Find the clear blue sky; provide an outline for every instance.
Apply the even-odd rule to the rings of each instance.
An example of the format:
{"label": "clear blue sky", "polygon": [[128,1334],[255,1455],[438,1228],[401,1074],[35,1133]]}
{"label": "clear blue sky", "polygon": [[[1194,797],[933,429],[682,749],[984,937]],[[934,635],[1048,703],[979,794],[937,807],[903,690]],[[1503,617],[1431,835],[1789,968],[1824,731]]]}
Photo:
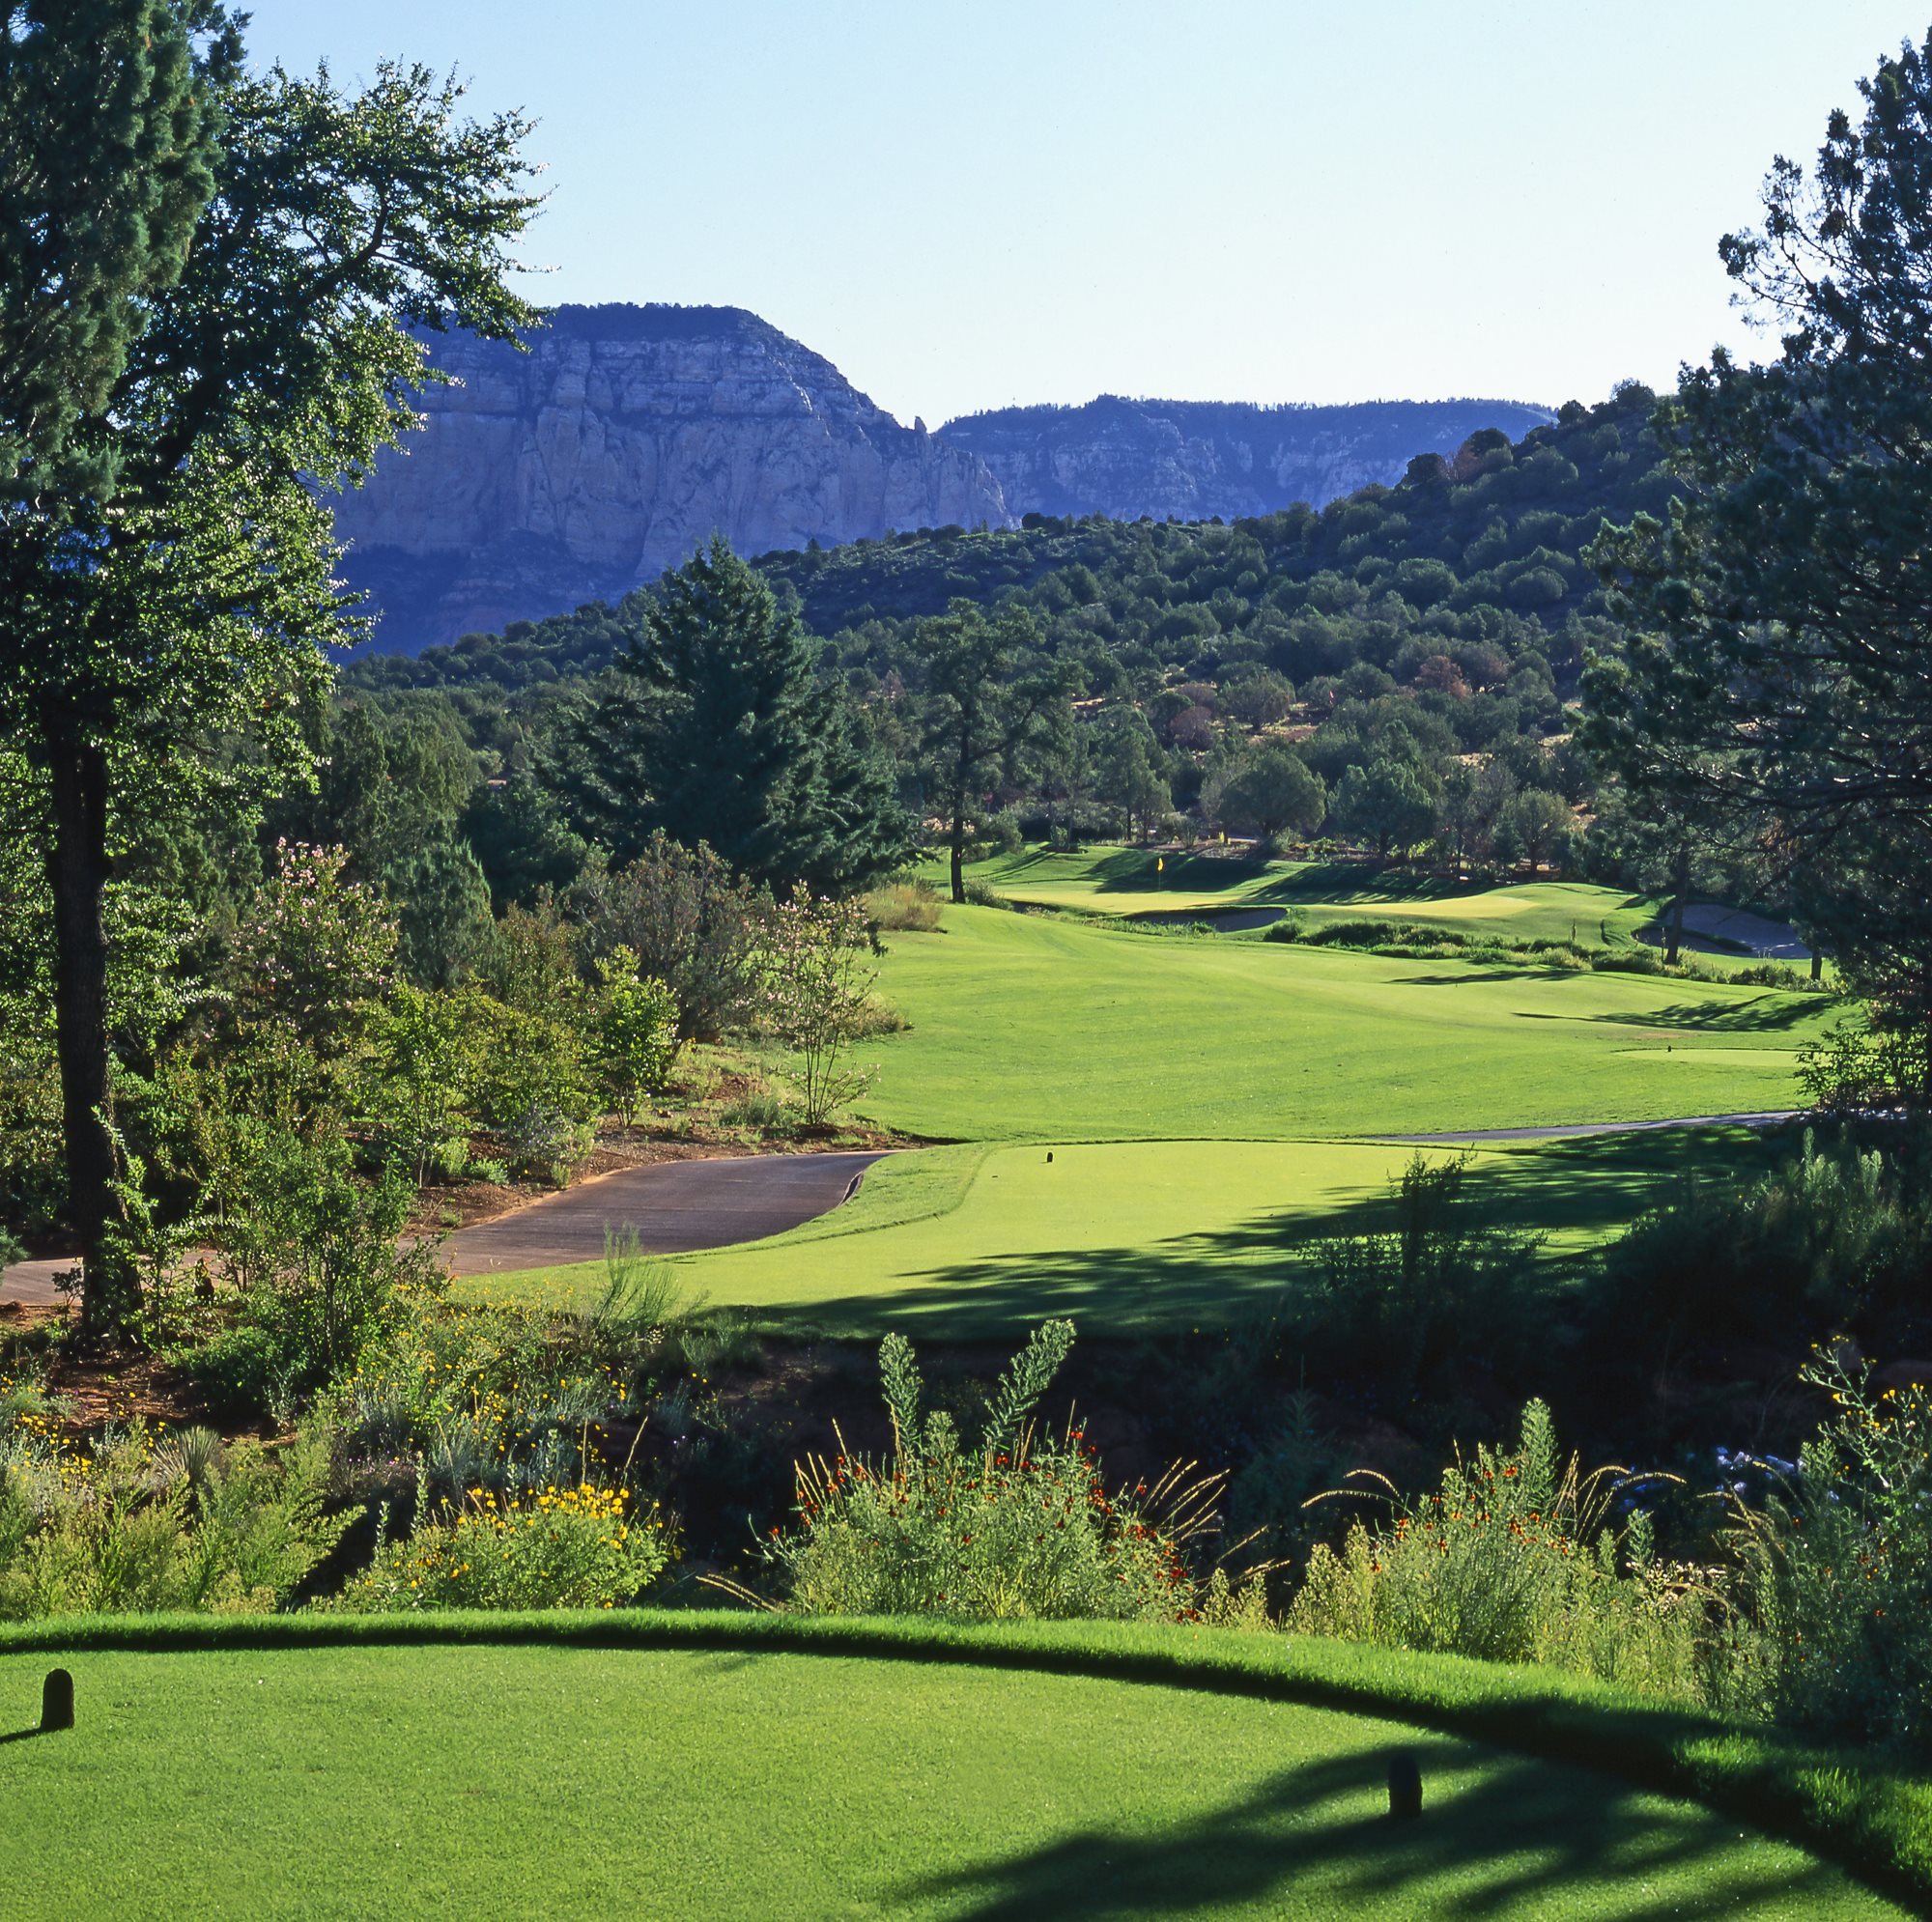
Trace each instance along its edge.
{"label": "clear blue sky", "polygon": [[542,301],[661,300],[745,305],[829,356],[860,386],[908,421],[1017,402],[1084,400],[1098,392],[1264,401],[1476,395],[1596,400],[1626,376],[1662,383],[1718,339],[1746,340],[1714,251],[1718,235],[1753,218],[1758,184],[1775,152],[1810,158],[1831,107],[1855,103],[1855,81],[1907,35],[1924,38],[1932,4],[1873,0],[980,0],[971,6],[823,0],[255,0],[254,51],[304,69],[326,54],[346,82],[391,54],[464,72],[479,109],[526,107],[553,199],[530,237],[528,258],[555,269],[530,288]]}

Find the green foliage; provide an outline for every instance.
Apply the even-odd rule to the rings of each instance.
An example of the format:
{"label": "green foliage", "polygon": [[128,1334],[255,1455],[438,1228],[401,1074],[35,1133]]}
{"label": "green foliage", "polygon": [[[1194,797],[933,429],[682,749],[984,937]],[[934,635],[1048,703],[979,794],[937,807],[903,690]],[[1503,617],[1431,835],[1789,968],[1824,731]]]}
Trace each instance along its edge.
{"label": "green foliage", "polygon": [[1390,1189],[1387,1205],[1393,1226],[1328,1242],[1316,1253],[1316,1271],[1303,1295],[1299,1334],[1307,1353],[1326,1369],[1374,1378],[1394,1395],[1439,1394],[1472,1366],[1482,1365],[1508,1375],[1533,1352],[1542,1332],[1544,1285],[1537,1272],[1538,1239],[1490,1219],[1470,1192],[1467,1157],[1434,1162],[1418,1152]]}
{"label": "green foliage", "polygon": [[656,830],[689,846],[709,845],[731,867],[761,884],[838,890],[865,885],[901,864],[910,845],[910,824],[897,804],[888,769],[867,748],[841,700],[814,672],[817,648],[759,577],[719,540],[661,583],[657,600],[641,608],[638,631],[612,684],[574,714],[544,777],[569,808],[579,831],[601,841],[620,861],[635,857]]}
{"label": "green foliage", "polygon": [[596,1100],[587,997],[577,973],[570,930],[554,903],[541,896],[530,910],[512,906],[497,925],[479,971],[492,995],[471,1000],[467,1010],[476,1067],[472,1097],[479,1119],[498,1138],[514,1168],[562,1180],[588,1149]]}
{"label": "green foliage", "polygon": [[427,839],[413,853],[385,870],[385,884],[398,903],[399,955],[402,967],[413,980],[434,987],[449,987],[463,976],[491,933],[491,896],[483,871],[472,850],[445,834]]}
{"label": "green foliage", "polygon": [[1327,796],[1321,778],[1289,749],[1264,746],[1245,759],[1221,790],[1220,811],[1232,825],[1250,830],[1266,839],[1288,831],[1306,836],[1321,827],[1327,808]]}
{"label": "green foliage", "polygon": [[1870,1005],[1874,1029],[1906,1038],[1887,1065],[1912,1069],[1884,1091],[1892,1103],[1932,1104],[1922,1035],[1932,1015],[1932,902],[1922,885],[1931,784],[1918,751],[1872,746],[1921,741],[1927,722],[1923,664],[1932,616],[1918,535],[1932,510],[1932,333],[1926,325],[1932,241],[1917,212],[1932,172],[1932,49],[1907,43],[1861,84],[1863,115],[1832,114],[1812,171],[1779,157],[1765,183],[1763,230],[1725,237],[1720,249],[1742,297],[1777,330],[1782,352],[1766,365],[1741,365],[1724,351],[1688,375],[1661,424],[1677,466],[1693,485],[1666,523],[1646,515],[1605,534],[1593,554],[1633,635],[1626,649],[1600,662],[1590,680],[1593,746],[1629,780],[1726,833],[1779,847],[1799,916]]}
{"label": "green foliage", "polygon": [[[478,126],[458,119],[461,89],[419,69],[384,64],[358,99],[338,95],[325,70],[310,80],[246,67],[227,13],[199,6],[88,9],[108,59],[98,124],[60,115],[21,140],[82,138],[56,167],[62,208],[38,232],[28,313],[72,272],[82,297],[71,325],[121,349],[72,368],[8,364],[0,418],[8,421],[44,375],[76,376],[64,415],[91,457],[86,485],[53,486],[0,521],[0,735],[44,778],[47,806],[36,829],[58,909],[45,934],[75,1017],[61,1029],[69,1213],[89,1271],[83,1313],[97,1329],[126,1317],[130,1279],[115,1252],[114,1216],[126,1184],[109,1127],[110,1051],[103,994],[111,951],[101,920],[116,816],[140,816],[145,792],[261,794],[309,766],[299,717],[314,708],[330,671],[323,649],[356,638],[358,625],[338,591],[327,509],[312,490],[357,477],[377,449],[412,423],[412,394],[430,376],[420,323],[509,337],[533,315],[503,285],[508,244],[533,212],[515,115]],[[7,67],[26,74],[59,41],[15,33],[8,15]],[[130,143],[104,174],[85,159],[95,125]],[[128,126],[125,112],[146,95],[161,127]],[[128,170],[153,173],[128,205],[117,183]]]}
{"label": "green foliage", "polygon": [[1798,1728],[1859,1743],[1895,1743],[1922,1754],[1932,1748],[1932,1629],[1924,1604],[1932,1573],[1932,1396],[1923,1388],[1877,1391],[1864,1373],[1827,1359],[1807,1370],[1804,1379],[1830,1393],[1834,1411],[1802,1452],[1797,1474],[1778,1477],[1762,1511],[1737,1504],[1728,1542],[1740,1565],[1739,1604],[1755,1632],[1728,1678],[1740,1704]]}
{"label": "green foliage", "polygon": [[357,1037],[394,976],[398,934],[391,910],[374,887],[348,879],[346,850],[278,843],[276,872],[260,887],[236,932],[231,957],[237,1022],[291,1036],[323,1060],[346,1052]]}
{"label": "green foliage", "polygon": [[671,1558],[664,1527],[654,1514],[633,1517],[627,1492],[583,1485],[546,1489],[519,1503],[501,1502],[486,1489],[470,1492],[460,1509],[443,1508],[434,1520],[420,1520],[408,1539],[382,1543],[371,1566],[352,1580],[330,1605],[343,1611],[383,1614],[446,1608],[512,1610],[608,1608],[639,1598],[660,1575]]}
{"label": "green foliage", "polygon": [[[1066,677],[1042,659],[1038,627],[1023,608],[1008,608],[989,620],[980,608],[961,601],[917,629],[910,645],[921,691],[918,722],[922,772],[948,828],[952,859],[952,899],[964,900],[961,872],[967,817],[974,800],[991,780],[1017,771],[1023,760],[1049,740],[1065,714]],[[1149,801],[1144,782],[1138,794],[1143,806]]]}
{"label": "green foliage", "polygon": [[1520,1442],[1514,1451],[1479,1446],[1472,1461],[1457,1457],[1435,1493],[1420,1500],[1391,1499],[1392,1521],[1382,1529],[1352,1523],[1339,1550],[1316,1545],[1284,1624],[1292,1631],[1504,1662],[1555,1665],[1651,1692],[1695,1699],[1702,1689],[1708,1583],[1700,1571],[1657,1559],[1650,1517],[1638,1508],[1618,1527],[1613,1518],[1620,1470],[1582,1475],[1576,1456],[1560,1460],[1548,1407],[1534,1399],[1524,1408]]}
{"label": "green foliage", "polygon": [[1195,1585],[1180,1557],[1182,1543],[1210,1527],[1218,1480],[1191,1481],[1178,1470],[1153,1487],[1108,1497],[1081,1430],[1069,1425],[1063,1439],[1040,1438],[1029,1418],[1073,1343],[1071,1322],[1042,1322],[1003,1375],[974,1445],[963,1445],[949,1415],[923,1409],[923,1387],[911,1347],[902,1336],[890,1335],[880,1348],[881,1383],[895,1435],[894,1453],[882,1468],[843,1456],[798,1464],[797,1528],[772,1531],[765,1557],[791,1611],[809,1614],[914,1614],[994,1620],[1091,1617],[1150,1621],[1186,1619],[1194,1606]]}
{"label": "green foliage", "polygon": [[453,1147],[467,1160],[465,1098],[477,1074],[477,1035],[472,1017],[474,999],[398,982],[379,1015],[374,1047],[378,1082],[373,1115],[390,1150],[423,1186],[440,1158],[447,1159]]}
{"label": "green foliage", "polygon": [[1620,1330],[1642,1330],[1647,1347],[1677,1343],[1701,1351],[1745,1341],[1788,1341],[1796,1333],[1819,1336],[1848,1328],[1877,1331],[1915,1312],[1932,1250],[1932,1195],[1928,1195],[1920,1144],[1894,1143],[1889,1155],[1848,1140],[1823,1141],[1806,1128],[1800,1151],[1747,1185],[1688,1178],[1605,1252],[1601,1279],[1593,1285],[1592,1324],[1607,1342]]}
{"label": "green foliage", "polygon": [[0,512],[58,499],[64,487],[91,492],[112,487],[113,463],[86,432],[87,417],[105,409],[144,322],[144,304],[181,278],[191,233],[213,188],[213,143],[219,127],[207,84],[227,78],[240,51],[233,26],[212,8],[170,0],[65,0],[61,5],[10,6],[0,23],[0,178],[9,183],[6,217],[0,232]]}
{"label": "green foliage", "polygon": [[639,974],[664,981],[676,1003],[680,1035],[709,1041],[748,1021],[757,992],[763,930],[769,912],[769,897],[741,879],[707,846],[686,849],[659,831],[647,838],[634,860],[613,873],[600,864],[589,871],[572,900],[589,954],[603,958],[621,946],[636,955]]}
{"label": "green foliage", "polygon": [[621,946],[598,961],[598,987],[595,995],[596,1060],[604,1094],[629,1125],[641,1106],[663,1089],[678,1053],[677,1005],[671,992],[661,979],[641,975],[636,952]]}
{"label": "green foliage", "polygon": [[1334,792],[1332,810],[1334,826],[1373,846],[1378,857],[1404,856],[1435,834],[1437,820],[1436,804],[1422,777],[1409,763],[1381,756],[1366,766],[1350,765]]}
{"label": "green foliage", "polygon": [[790,1051],[791,1060],[782,1071],[800,1096],[803,1121],[810,1128],[823,1125],[834,1111],[855,1099],[870,1084],[871,1072],[847,1060],[851,1044],[866,1031],[871,1010],[870,994],[877,973],[869,965],[863,903],[814,900],[802,886],[778,905],[770,921],[759,1012],[761,1023]]}
{"label": "green foliage", "polygon": [[351,1518],[327,1512],[328,1449],[311,1432],[272,1454],[252,1440],[224,1443],[205,1428],[171,1434],[140,1427],[103,1436],[85,1452],[60,1440],[43,1420],[16,1417],[0,1439],[0,1619],[167,1610],[256,1613],[282,1606],[341,1538]]}

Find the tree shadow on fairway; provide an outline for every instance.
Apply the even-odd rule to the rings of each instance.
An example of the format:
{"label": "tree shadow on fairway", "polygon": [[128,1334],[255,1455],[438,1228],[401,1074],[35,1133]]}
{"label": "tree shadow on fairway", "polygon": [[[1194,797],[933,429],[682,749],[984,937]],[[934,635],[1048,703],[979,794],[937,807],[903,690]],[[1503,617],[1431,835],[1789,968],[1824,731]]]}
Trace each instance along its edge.
{"label": "tree shadow on fairway", "polygon": [[1589,1018],[1595,1021],[1635,1026],[1730,1033],[1772,1032],[1793,1029],[1821,1010],[1817,999],[1770,991],[1744,1004],[1726,1005],[1704,1003],[1680,1003],[1644,1013],[1640,1016],[1601,1014]]}
{"label": "tree shadow on fairway", "polygon": [[886,1904],[942,1901],[972,1922],[1020,1922],[1020,1918],[1196,1916],[1236,1906],[1292,1913],[1453,1917],[1545,1914],[1552,1905],[1612,1922],[1749,1913],[1768,1898],[1781,1898],[1795,1914],[1824,1905],[1840,1877],[1815,1860],[1801,1866],[1790,1853],[1748,1859],[1738,1844],[1738,1825],[1692,1805],[1645,1799],[1611,1778],[1526,1758],[1506,1757],[1471,1781],[1465,1771],[1479,1759],[1458,1743],[1416,1743],[1425,1780],[1421,1818],[1399,1823],[1386,1814],[1387,1750],[1295,1766],[1211,1813],[1151,1833],[1088,1828],[1028,1852],[902,1883],[885,1896]]}
{"label": "tree shadow on fairway", "polygon": [[[1165,867],[1157,869],[1154,850],[1122,849],[1095,863],[1092,871],[1094,893],[1179,891],[1208,893],[1233,891],[1264,872],[1265,862],[1170,852],[1161,857]],[[1008,869],[1008,879],[1020,873],[1020,864]]]}

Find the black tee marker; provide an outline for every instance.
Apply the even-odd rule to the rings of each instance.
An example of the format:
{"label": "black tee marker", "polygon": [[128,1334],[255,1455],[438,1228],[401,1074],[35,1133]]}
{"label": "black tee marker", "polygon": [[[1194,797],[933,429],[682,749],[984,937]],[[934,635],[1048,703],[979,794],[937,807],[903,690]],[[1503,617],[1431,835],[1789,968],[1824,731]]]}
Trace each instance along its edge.
{"label": "black tee marker", "polygon": [[46,1733],[74,1727],[74,1684],[71,1673],[64,1669],[54,1669],[44,1679],[41,1730]]}

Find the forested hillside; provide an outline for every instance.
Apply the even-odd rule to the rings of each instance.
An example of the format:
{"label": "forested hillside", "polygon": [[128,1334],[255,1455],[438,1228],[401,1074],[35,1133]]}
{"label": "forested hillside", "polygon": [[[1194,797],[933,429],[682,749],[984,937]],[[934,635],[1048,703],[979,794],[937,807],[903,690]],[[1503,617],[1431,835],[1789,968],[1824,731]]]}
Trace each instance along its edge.
{"label": "forested hillside", "polygon": [[[1367,488],[1320,511],[1303,506],[1230,524],[1032,518],[1010,532],[931,529],[828,550],[765,554],[754,566],[822,646],[821,672],[842,680],[859,728],[896,768],[902,802],[973,836],[1090,835],[1186,827],[1304,839],[1321,828],[1386,857],[1429,845],[1457,863],[1556,860],[1594,783],[1568,737],[1586,650],[1615,640],[1602,588],[1583,554],[1605,524],[1663,508],[1672,489],[1651,423],[1656,396],[1631,385],[1593,409],[1574,404],[1513,445],[1498,431],[1477,433],[1453,457],[1418,455],[1398,486]],[[402,659],[359,663],[348,685],[382,708],[448,703],[488,763],[549,774],[557,792],[579,777],[559,773],[579,712],[611,704],[610,670],[631,652],[656,590]],[[943,681],[970,656],[982,680],[1050,690],[1025,725],[986,722],[967,777],[947,794]],[[1009,636],[989,652],[952,619],[965,607]]]}
{"label": "forested hillside", "polygon": [[[843,664],[887,672],[911,625],[962,597],[984,606],[1018,601],[1037,613],[1050,650],[1095,663],[1112,655],[1144,686],[1174,670],[1203,682],[1235,682],[1265,666],[1300,684],[1366,663],[1407,683],[1433,656],[1447,656],[1470,692],[1494,689],[1529,657],[1541,658],[1554,686],[1572,688],[1587,620],[1603,611],[1602,594],[1580,555],[1605,522],[1662,507],[1672,490],[1648,425],[1655,395],[1631,385],[1595,409],[1574,404],[1513,445],[1496,430],[1477,434],[1452,459],[1420,455],[1396,488],[1370,487],[1319,512],[1302,506],[1231,524],[1029,518],[1019,530],[968,533],[955,525],[758,558],[757,568],[795,598],[807,628],[836,642]],[[607,668],[636,623],[638,595],[429,650],[418,658],[365,661],[350,671],[350,685],[371,690],[488,684],[508,692]]]}

